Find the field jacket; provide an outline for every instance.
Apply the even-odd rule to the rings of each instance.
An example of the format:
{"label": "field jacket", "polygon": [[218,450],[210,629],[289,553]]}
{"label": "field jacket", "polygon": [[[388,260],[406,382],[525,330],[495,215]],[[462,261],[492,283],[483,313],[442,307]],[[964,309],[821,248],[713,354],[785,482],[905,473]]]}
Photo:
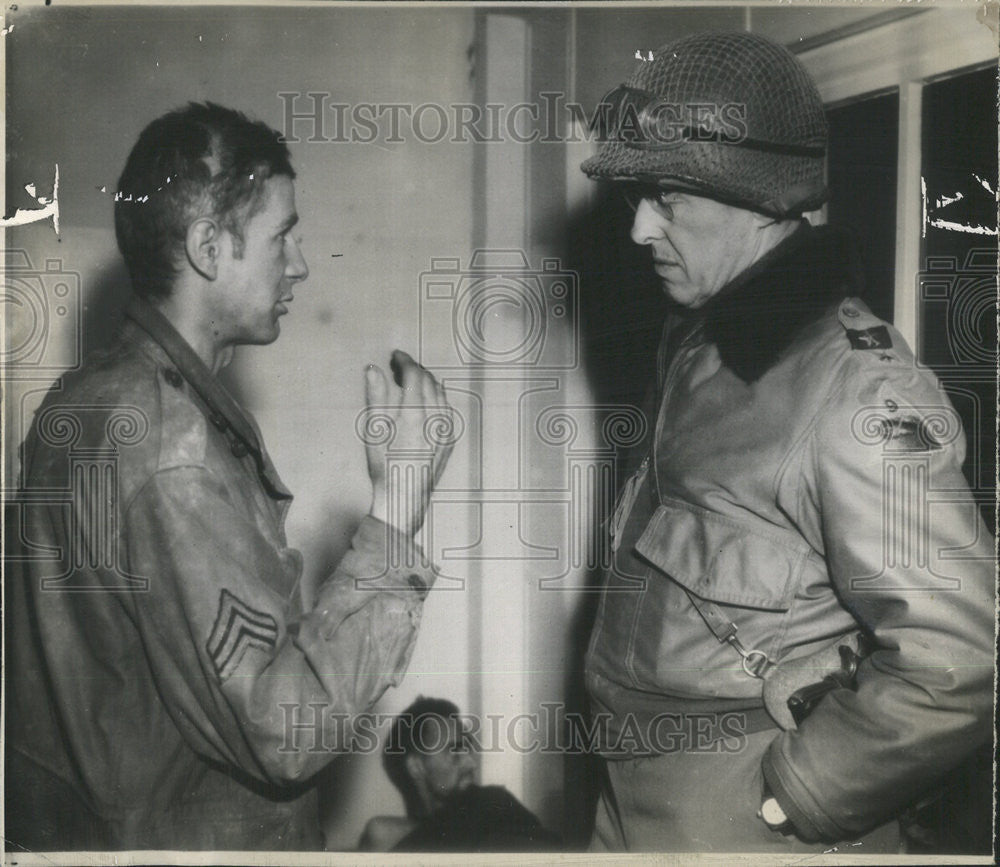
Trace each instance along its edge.
{"label": "field jacket", "polygon": [[[364,518],[336,571],[319,587],[315,606],[304,611],[300,598],[301,556],[287,545],[284,524],[291,497],[268,458],[256,426],[159,312],[136,301],[115,345],[55,385],[36,414],[23,454],[23,483],[7,525],[13,549],[7,564],[7,741],[8,839],[31,848],[298,849],[322,847],[312,775],[350,746],[353,720],[403,677],[434,571],[410,541],[373,518]],[[24,817],[22,828],[12,827],[11,815]]]}
{"label": "field jacket", "polygon": [[966,445],[960,420],[932,374],[917,363],[899,333],[850,294],[854,283],[848,250],[833,231],[803,228],[695,315],[668,321],[661,353],[659,405],[643,466],[627,486],[612,528],[616,553],[601,602],[587,660],[587,683],[596,709],[618,721],[654,718],[657,711],[760,708],[763,682],[746,671],[737,652],[709,629],[698,608],[710,601],[736,626],[741,644],[777,662],[799,660],[861,629],[877,648],[859,667],[856,691],[841,688],[828,695],[797,730],[778,732],[764,761],[763,777],[805,839],[847,839],[883,821],[992,736],[994,656],[994,548],[961,470]]}

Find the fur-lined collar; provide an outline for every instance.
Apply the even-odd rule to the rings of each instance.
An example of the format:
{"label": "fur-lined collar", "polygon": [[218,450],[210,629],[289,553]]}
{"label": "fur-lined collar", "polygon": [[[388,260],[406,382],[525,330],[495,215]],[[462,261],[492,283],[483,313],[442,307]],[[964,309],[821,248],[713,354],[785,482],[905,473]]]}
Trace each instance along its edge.
{"label": "fur-lined collar", "polygon": [[724,289],[701,309],[707,340],[716,344],[724,364],[748,384],[757,380],[771,367],[801,329],[817,319],[824,310],[845,297],[862,294],[863,276],[856,246],[848,232],[827,226],[813,228],[804,223],[795,233],[763,257]]}

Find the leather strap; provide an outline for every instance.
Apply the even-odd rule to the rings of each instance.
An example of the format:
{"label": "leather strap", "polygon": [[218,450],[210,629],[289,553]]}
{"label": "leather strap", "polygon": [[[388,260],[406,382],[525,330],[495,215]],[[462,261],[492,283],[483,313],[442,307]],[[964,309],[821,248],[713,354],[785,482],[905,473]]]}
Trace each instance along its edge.
{"label": "leather strap", "polygon": [[738,627],[714,602],[699,598],[686,587],[680,585],[710,630],[720,642],[730,644],[742,659],[743,670],[751,677],[764,678],[775,664],[764,652],[757,649],[747,650],[737,637]]}

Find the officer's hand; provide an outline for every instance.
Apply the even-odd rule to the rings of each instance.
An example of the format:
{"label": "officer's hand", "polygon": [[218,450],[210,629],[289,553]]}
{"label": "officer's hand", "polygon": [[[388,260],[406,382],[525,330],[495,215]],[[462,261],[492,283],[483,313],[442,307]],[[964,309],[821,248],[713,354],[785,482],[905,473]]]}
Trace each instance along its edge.
{"label": "officer's hand", "polygon": [[[392,353],[391,365],[398,388],[391,386],[380,367],[371,364],[366,371],[366,389],[367,411],[365,437],[368,469],[373,485],[372,516],[412,537],[422,525],[431,494],[446,464],[453,445],[454,411],[448,404],[443,386],[407,353],[397,350]],[[388,473],[389,462],[398,467],[399,472]]]}

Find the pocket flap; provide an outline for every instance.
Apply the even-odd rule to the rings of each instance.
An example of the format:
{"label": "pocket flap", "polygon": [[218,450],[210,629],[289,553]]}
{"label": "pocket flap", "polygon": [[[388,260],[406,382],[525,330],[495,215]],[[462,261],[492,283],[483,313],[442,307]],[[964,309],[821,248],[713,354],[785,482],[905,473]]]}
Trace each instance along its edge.
{"label": "pocket flap", "polygon": [[811,549],[804,543],[797,543],[792,533],[754,527],[678,500],[666,498],[656,511],[636,545],[636,552],[700,598],[733,605],[779,611],[787,610],[791,605],[805,561]]}

